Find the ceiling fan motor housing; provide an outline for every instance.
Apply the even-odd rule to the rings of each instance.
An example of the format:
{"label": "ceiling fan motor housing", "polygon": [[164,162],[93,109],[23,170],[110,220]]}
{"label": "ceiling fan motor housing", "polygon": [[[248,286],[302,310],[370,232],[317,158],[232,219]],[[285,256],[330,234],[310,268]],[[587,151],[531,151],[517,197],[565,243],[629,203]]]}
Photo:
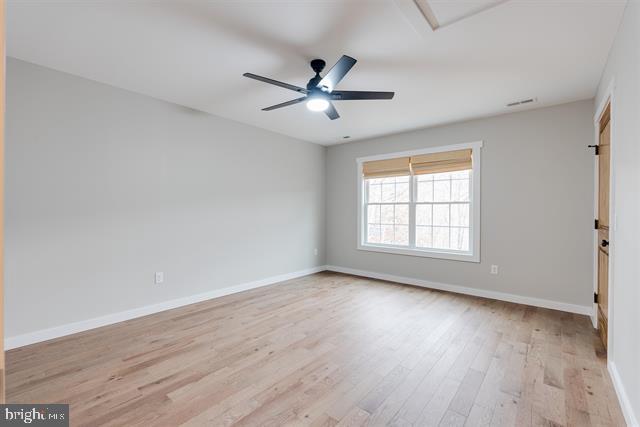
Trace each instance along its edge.
{"label": "ceiling fan motor housing", "polygon": [[306,87],[310,94],[314,92],[321,92],[317,87],[318,83],[322,80],[322,78],[319,73],[323,70],[326,64],[325,60],[319,59],[315,59],[310,62],[311,67],[316,74],[313,78],[310,79]]}
{"label": "ceiling fan motor housing", "polygon": [[325,60],[319,59],[315,59],[310,62],[311,68],[312,68],[314,72],[319,73],[323,70],[326,64]]}

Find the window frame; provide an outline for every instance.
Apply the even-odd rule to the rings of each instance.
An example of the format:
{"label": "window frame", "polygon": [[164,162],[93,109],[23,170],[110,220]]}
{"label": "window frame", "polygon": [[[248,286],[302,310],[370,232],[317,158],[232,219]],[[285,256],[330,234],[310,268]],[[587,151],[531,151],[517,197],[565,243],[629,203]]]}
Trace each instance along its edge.
{"label": "window frame", "polygon": [[[447,145],[408,151],[396,152],[357,158],[357,245],[358,250],[441,259],[480,263],[480,230],[481,150],[484,141],[474,141],[476,142]],[[363,176],[363,163],[370,161],[383,160],[399,157],[407,157],[441,152],[461,150],[472,148],[472,167],[470,192],[469,243],[469,252],[425,248],[407,247],[392,245],[365,243],[366,234],[365,183]],[[410,175],[409,183],[410,187],[409,216],[409,244],[415,244],[416,221],[414,207],[418,204],[415,200],[415,175]]]}

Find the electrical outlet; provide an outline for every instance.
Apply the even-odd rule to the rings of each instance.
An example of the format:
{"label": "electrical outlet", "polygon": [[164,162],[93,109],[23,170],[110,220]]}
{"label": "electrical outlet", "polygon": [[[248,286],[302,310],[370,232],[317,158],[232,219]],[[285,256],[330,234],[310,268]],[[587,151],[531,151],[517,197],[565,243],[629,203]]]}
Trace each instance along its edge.
{"label": "electrical outlet", "polygon": [[490,273],[493,275],[497,275],[498,273],[498,265],[491,265],[491,268]]}
{"label": "electrical outlet", "polygon": [[164,279],[164,273],[162,272],[156,272],[155,275],[155,284],[159,284],[163,283]]}
{"label": "electrical outlet", "polygon": [[316,247],[314,250],[314,255],[317,256],[318,254],[318,250]]}

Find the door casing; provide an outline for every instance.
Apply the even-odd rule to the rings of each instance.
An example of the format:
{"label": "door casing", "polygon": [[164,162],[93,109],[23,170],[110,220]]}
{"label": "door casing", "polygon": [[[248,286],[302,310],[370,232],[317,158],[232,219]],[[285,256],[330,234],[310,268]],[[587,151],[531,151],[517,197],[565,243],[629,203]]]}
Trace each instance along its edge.
{"label": "door casing", "polygon": [[[611,358],[615,348],[611,331],[615,322],[614,309],[614,280],[613,267],[615,260],[615,231],[616,227],[615,204],[615,194],[613,190],[615,186],[615,158],[615,106],[614,97],[615,81],[612,79],[594,115],[594,139],[597,146],[600,141],[600,122],[605,110],[609,107],[610,144],[609,203],[609,242],[608,285],[608,293],[606,297],[608,301],[607,320],[608,327],[607,340],[607,355]],[[598,265],[599,243],[599,230],[593,229],[593,289],[594,295],[598,290]],[[596,160],[594,164],[594,203],[593,207],[594,219],[598,219],[598,191],[599,187],[598,176],[599,169],[598,156],[594,156]],[[598,329],[598,304],[594,302],[592,320],[593,327]]]}
{"label": "door casing", "polygon": [[607,243],[610,239],[611,220],[609,215],[610,199],[610,189],[609,185],[611,173],[611,164],[610,160],[611,140],[610,104],[608,104],[599,123],[600,131],[599,145],[597,146],[598,160],[598,214],[596,222],[598,236],[597,241],[598,249],[597,284],[598,330],[604,345],[608,347],[608,331],[609,285],[608,281],[609,263],[609,247]]}

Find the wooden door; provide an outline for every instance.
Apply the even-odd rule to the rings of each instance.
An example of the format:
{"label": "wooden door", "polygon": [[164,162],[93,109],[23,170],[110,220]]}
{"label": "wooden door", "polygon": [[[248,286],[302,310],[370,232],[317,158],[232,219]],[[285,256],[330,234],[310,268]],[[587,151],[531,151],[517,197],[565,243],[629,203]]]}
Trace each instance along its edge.
{"label": "wooden door", "polygon": [[607,343],[609,306],[608,302],[609,288],[608,278],[609,262],[609,200],[610,178],[610,148],[611,144],[610,131],[610,105],[608,105],[605,110],[600,121],[600,130],[598,150],[598,215],[597,222],[598,244],[598,268],[597,277],[598,287],[597,291],[598,311],[598,326],[601,337],[606,349]]}

